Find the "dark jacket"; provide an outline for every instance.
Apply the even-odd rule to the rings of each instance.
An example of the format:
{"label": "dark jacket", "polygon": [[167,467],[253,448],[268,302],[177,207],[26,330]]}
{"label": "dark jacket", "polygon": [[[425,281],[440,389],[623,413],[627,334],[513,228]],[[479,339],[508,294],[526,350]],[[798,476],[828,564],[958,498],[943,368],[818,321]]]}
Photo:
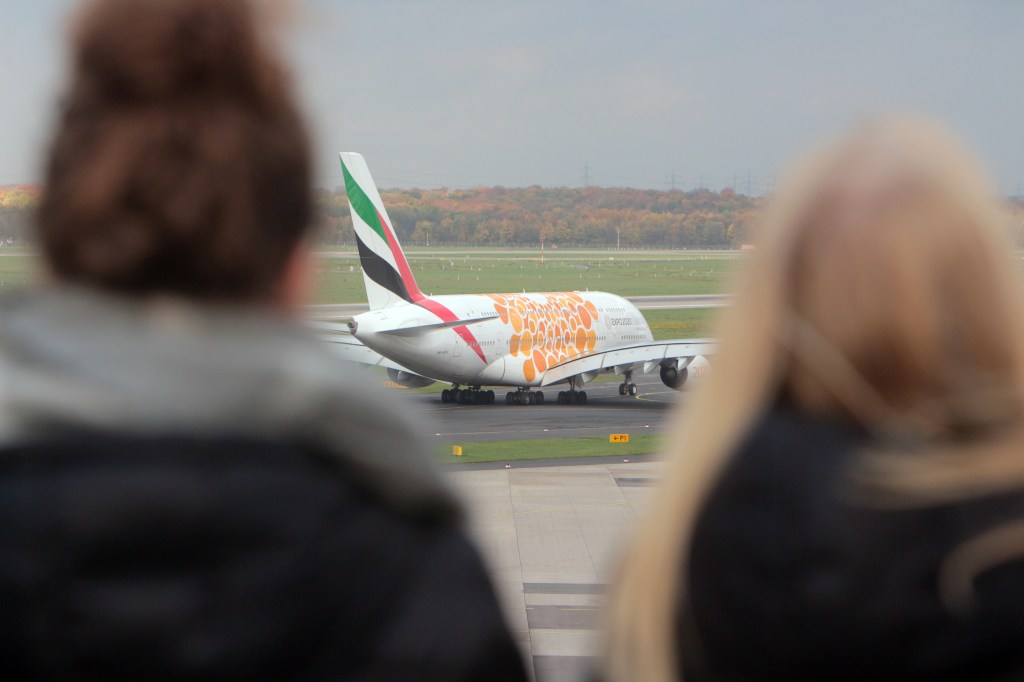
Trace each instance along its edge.
{"label": "dark jacket", "polygon": [[293,323],[258,308],[204,306],[170,298],[131,299],[66,286],[0,298],[0,679],[510,680],[526,678],[481,562],[462,529],[459,504],[433,465],[402,404]]}
{"label": "dark jacket", "polygon": [[688,679],[737,680],[1024,679],[1024,554],[983,570],[973,581],[973,599],[957,607],[940,595],[939,572],[952,551],[984,532],[1024,520],[1024,491],[995,495],[954,503],[898,509],[855,502],[849,473],[858,453],[871,444],[864,434],[844,424],[811,419],[778,408],[763,419],[744,442],[712,490],[697,520],[688,566],[688,588],[679,605],[679,650]]}
{"label": "dark jacket", "polygon": [[90,434],[55,442],[4,448],[0,462],[0,678],[68,680],[525,680],[523,667],[477,553],[468,542],[454,514],[440,510],[414,518],[395,511],[345,473],[337,458],[290,444],[239,438],[120,436]]}

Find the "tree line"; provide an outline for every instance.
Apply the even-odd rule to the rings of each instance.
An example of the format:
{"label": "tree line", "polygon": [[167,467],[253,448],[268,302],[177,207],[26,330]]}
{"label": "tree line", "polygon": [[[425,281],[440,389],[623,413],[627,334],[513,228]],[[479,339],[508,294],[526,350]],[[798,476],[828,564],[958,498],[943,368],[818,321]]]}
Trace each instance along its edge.
{"label": "tree line", "polygon": [[0,186],[0,246],[23,245],[27,240],[29,235],[32,216],[40,194],[40,187],[33,185],[19,185],[15,186]]}
{"label": "tree line", "polygon": [[[427,245],[538,246],[542,242],[548,246],[707,248],[734,248],[745,243],[764,200],[743,196],[731,190],[665,191],[602,187],[568,188],[530,187],[513,189],[499,186],[470,189],[386,190],[380,193],[402,244]],[[326,243],[341,244],[352,243],[351,222],[344,188],[333,191],[317,190],[315,200],[319,234]]]}
{"label": "tree line", "polygon": [[[380,193],[401,242],[407,245],[462,245],[536,247],[542,243],[549,247],[574,247],[737,248],[752,240],[752,234],[766,199],[746,196],[727,188],[719,192],[707,190],[667,191],[601,187],[571,188],[528,187],[509,188],[497,186],[455,190],[385,189]],[[31,219],[41,191],[37,185],[0,186],[0,245],[22,245],[29,241]],[[322,188],[314,191],[314,217],[318,242],[326,246],[352,245],[353,239],[348,203],[343,187],[331,191]],[[1024,198],[1007,199],[1011,234],[1019,246],[1024,246]]]}

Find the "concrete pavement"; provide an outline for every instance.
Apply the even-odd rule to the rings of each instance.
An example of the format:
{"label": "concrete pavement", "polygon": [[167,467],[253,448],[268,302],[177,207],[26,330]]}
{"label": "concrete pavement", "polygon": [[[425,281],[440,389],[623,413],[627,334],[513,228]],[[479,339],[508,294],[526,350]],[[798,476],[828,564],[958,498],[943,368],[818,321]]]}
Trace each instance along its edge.
{"label": "concrete pavement", "polygon": [[615,459],[608,463],[551,467],[463,470],[447,474],[468,506],[471,533],[481,549],[513,631],[539,682],[570,682],[581,679],[594,663],[599,648],[598,626],[604,594],[625,539],[650,502],[652,487],[658,483],[664,465],[659,462],[625,463]]}

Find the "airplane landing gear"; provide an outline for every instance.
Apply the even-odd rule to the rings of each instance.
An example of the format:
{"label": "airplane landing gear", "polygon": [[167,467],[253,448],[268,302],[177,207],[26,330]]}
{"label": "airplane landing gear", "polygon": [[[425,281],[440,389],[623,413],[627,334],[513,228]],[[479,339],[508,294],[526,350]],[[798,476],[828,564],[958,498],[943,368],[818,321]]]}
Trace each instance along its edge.
{"label": "airplane landing gear", "polygon": [[544,394],[540,391],[529,391],[525,388],[521,388],[517,391],[506,393],[506,405],[536,405],[543,404],[544,400]]}
{"label": "airplane landing gear", "polygon": [[558,399],[559,404],[587,404],[587,395],[585,391],[570,390],[559,392]]}
{"label": "airplane landing gear", "polygon": [[632,371],[628,371],[624,373],[624,382],[618,386],[619,395],[623,396],[627,395],[632,396],[636,396],[638,392],[637,386],[632,381]]}
{"label": "airplane landing gear", "polygon": [[585,391],[580,390],[576,390],[576,377],[569,379],[570,391],[561,391],[558,395],[558,404],[587,404],[587,395]]}
{"label": "airplane landing gear", "polygon": [[441,396],[442,403],[455,403],[467,405],[490,405],[495,403],[495,394],[493,390],[481,390],[479,386],[459,390],[458,385],[453,385],[452,389],[446,389],[442,391]]}

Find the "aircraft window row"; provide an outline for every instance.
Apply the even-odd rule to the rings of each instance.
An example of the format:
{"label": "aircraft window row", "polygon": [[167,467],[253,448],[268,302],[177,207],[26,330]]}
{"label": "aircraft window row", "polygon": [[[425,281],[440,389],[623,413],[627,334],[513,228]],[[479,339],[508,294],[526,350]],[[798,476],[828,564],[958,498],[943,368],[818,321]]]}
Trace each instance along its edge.
{"label": "aircraft window row", "polygon": [[[567,336],[565,337],[523,337],[522,342],[529,343],[533,346],[540,347],[549,346],[559,344],[568,344],[575,341],[576,336]],[[603,341],[607,340],[607,335],[597,335],[595,340]],[[495,342],[486,342],[482,345],[494,345]]]}
{"label": "aircraft window row", "polygon": [[[521,316],[528,316],[537,313],[544,314],[557,313],[563,315],[568,315],[576,313],[576,308],[571,309],[567,308],[554,309],[542,308],[528,308],[521,311]],[[604,312],[603,309],[599,309],[599,312]]]}
{"label": "aircraft window row", "polygon": [[[576,309],[565,308],[555,309],[541,307],[537,308],[527,308],[521,311],[522,316],[528,316],[532,314],[544,314],[557,313],[563,315],[570,315],[576,313]],[[624,313],[627,311],[623,308],[609,308],[597,307],[599,313]]]}

